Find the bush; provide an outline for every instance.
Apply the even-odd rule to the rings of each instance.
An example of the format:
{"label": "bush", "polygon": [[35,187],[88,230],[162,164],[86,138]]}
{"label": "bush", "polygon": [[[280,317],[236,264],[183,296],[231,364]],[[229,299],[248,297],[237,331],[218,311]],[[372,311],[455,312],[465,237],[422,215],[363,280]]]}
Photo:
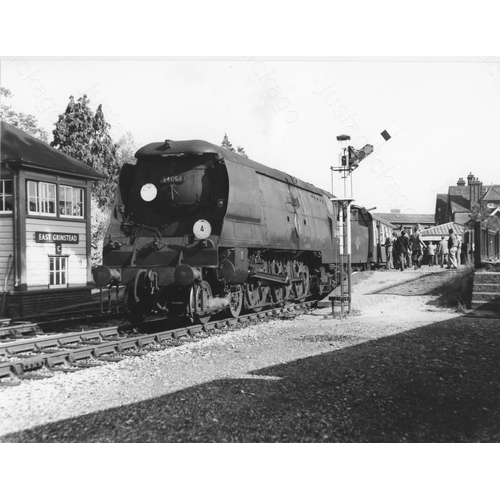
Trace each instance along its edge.
{"label": "bush", "polygon": [[106,211],[99,207],[97,200],[92,195],[91,202],[91,255],[92,267],[94,267],[102,264],[102,250],[105,236],[108,228],[110,216],[110,210]]}
{"label": "bush", "polygon": [[452,279],[448,281],[441,287],[437,291],[439,295],[438,304],[444,307],[455,308],[462,312],[471,307],[473,285],[475,268],[471,265],[467,265],[452,275]]}

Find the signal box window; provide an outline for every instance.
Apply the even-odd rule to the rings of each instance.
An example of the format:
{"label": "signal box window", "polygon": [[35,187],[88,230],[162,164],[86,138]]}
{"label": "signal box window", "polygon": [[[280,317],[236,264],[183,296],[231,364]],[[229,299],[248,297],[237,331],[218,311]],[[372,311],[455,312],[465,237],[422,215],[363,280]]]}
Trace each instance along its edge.
{"label": "signal box window", "polygon": [[59,257],[55,256],[53,257],[49,257],[49,285],[52,287],[63,287],[67,285],[67,257]]}
{"label": "signal box window", "polygon": [[56,185],[42,182],[27,181],[28,191],[28,213],[31,215],[56,215]]}
{"label": "signal box window", "polygon": [[0,180],[0,213],[11,213],[13,210],[12,184],[12,180]]}
{"label": "signal box window", "polygon": [[61,186],[59,188],[59,215],[65,217],[70,217],[83,218],[83,210],[84,190],[80,188],[75,188],[68,186]]}

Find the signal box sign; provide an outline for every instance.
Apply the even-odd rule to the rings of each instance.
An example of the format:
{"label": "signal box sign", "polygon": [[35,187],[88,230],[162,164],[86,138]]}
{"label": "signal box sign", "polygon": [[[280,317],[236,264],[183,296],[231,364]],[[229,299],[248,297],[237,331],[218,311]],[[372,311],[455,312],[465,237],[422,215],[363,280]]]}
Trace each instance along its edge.
{"label": "signal box sign", "polygon": [[62,243],[66,243],[79,244],[79,234],[69,233],[63,233],[41,232],[35,232],[35,241],[38,243],[54,243],[58,244]]}

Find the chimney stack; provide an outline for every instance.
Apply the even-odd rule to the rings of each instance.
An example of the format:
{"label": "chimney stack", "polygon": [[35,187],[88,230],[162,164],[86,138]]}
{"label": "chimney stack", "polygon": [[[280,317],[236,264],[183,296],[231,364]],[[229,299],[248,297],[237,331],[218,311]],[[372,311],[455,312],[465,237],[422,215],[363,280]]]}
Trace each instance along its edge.
{"label": "chimney stack", "polygon": [[466,183],[465,182],[463,178],[459,178],[458,183],[457,181],[457,186],[465,186]]}
{"label": "chimney stack", "polygon": [[472,210],[474,206],[478,204],[481,196],[482,188],[482,182],[474,178],[471,173],[467,178],[473,177],[469,180],[470,208]]}

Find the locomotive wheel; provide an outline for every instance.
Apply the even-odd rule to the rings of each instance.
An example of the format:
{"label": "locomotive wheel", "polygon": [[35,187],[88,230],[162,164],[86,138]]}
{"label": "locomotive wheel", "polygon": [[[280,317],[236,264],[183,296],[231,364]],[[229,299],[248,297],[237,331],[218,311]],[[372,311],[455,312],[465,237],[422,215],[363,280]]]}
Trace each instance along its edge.
{"label": "locomotive wheel", "polygon": [[236,318],[240,315],[242,309],[243,303],[243,290],[240,284],[239,286],[235,286],[231,292],[231,297],[229,306],[226,308],[226,312],[229,317]]}
{"label": "locomotive wheel", "polygon": [[257,281],[253,283],[246,283],[245,288],[246,303],[248,309],[254,312],[258,312],[262,310],[263,305],[262,294],[262,290],[260,285]]}
{"label": "locomotive wheel", "polygon": [[301,265],[301,271],[299,274],[301,281],[295,283],[295,293],[297,301],[303,302],[307,296],[309,291],[309,270],[305,265]]}
{"label": "locomotive wheel", "polygon": [[272,287],[272,293],[273,301],[275,304],[282,305],[287,301],[289,293],[289,288],[283,285],[277,285]]}
{"label": "locomotive wheel", "polygon": [[189,313],[195,323],[201,324],[205,324],[211,319],[211,314],[203,314],[203,308],[207,306],[209,301],[212,297],[212,293],[211,288],[208,282],[202,281],[200,285],[194,285],[191,287],[189,299]]}

